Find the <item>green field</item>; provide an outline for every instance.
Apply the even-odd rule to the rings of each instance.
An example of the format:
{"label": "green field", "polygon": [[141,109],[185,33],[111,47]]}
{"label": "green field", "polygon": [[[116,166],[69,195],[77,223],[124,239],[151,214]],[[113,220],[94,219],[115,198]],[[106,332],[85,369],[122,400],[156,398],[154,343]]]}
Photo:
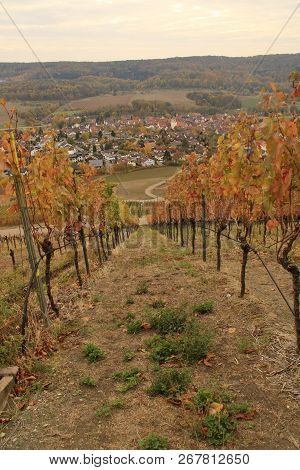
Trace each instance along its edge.
{"label": "green field", "polygon": [[137,170],[127,173],[122,173],[106,177],[106,180],[112,183],[116,184],[116,193],[125,199],[130,200],[151,199],[145,194],[145,190],[149,187],[155,184],[163,181],[172,176],[180,168],[178,167],[167,166],[169,167],[160,167]]}
{"label": "green field", "polygon": [[[86,98],[71,101],[72,108],[78,111],[85,111],[90,112],[109,107],[114,107],[120,105],[130,105],[134,100],[157,101],[168,102],[175,106],[187,111],[194,111],[198,109],[195,102],[187,98],[187,93],[192,92],[210,91],[211,90],[197,89],[164,89],[160,90],[151,90],[140,92],[135,91],[122,94],[112,95],[114,94],[104,94]],[[258,96],[255,95],[245,96],[237,96],[240,98],[244,109],[252,108],[258,104]],[[66,108],[61,108],[62,110]]]}

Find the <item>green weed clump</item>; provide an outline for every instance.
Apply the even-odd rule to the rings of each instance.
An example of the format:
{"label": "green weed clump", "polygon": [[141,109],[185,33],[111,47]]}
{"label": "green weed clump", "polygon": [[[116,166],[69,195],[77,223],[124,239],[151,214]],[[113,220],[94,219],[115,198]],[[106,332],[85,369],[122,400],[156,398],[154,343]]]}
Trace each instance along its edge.
{"label": "green weed clump", "polygon": [[138,285],[136,289],[136,294],[139,295],[147,294],[149,290],[147,285],[145,281],[141,281]]}
{"label": "green weed clump", "polygon": [[88,376],[85,376],[80,379],[80,385],[82,385],[88,387],[94,387],[96,386],[96,382],[92,377]]}
{"label": "green weed clump", "polygon": [[183,360],[190,364],[194,364],[206,356],[210,349],[212,342],[212,333],[203,332],[200,330],[199,325],[195,322],[191,321],[186,325],[183,336],[181,342],[181,353]]}
{"label": "green weed clump", "polygon": [[236,428],[236,422],[230,419],[230,417],[222,413],[217,413],[217,414],[205,417],[203,421],[204,433],[206,439],[209,443],[215,447],[219,447],[224,445],[234,432]]}
{"label": "green weed clump", "polygon": [[157,314],[150,316],[150,323],[153,328],[158,330],[160,334],[164,336],[175,332],[179,332],[183,331],[186,321],[187,317],[186,313],[179,310],[174,310],[166,308],[162,308]]}
{"label": "green weed clump", "polygon": [[125,404],[125,401],[121,398],[117,397],[110,400],[111,401],[106,401],[96,408],[96,416],[100,418],[110,418],[112,414],[113,409],[120,409],[124,408]]}
{"label": "green weed clump", "polygon": [[100,360],[104,359],[105,355],[105,354],[99,347],[92,343],[89,343],[85,345],[83,351],[84,355],[90,363],[94,363],[99,361]]}
{"label": "green weed clump", "polygon": [[123,361],[125,362],[129,362],[133,360],[135,356],[135,353],[133,351],[129,350],[125,351],[125,352],[123,356]]}
{"label": "green weed clump", "polygon": [[43,361],[37,360],[38,359],[34,360],[32,364],[31,369],[33,372],[43,374],[50,373],[52,369],[50,365]]}
{"label": "green weed clump", "polygon": [[168,396],[174,398],[183,393],[187,388],[191,380],[189,371],[187,369],[169,368],[164,369],[160,368],[154,372],[154,376],[150,388],[148,389],[148,393],[153,396],[158,395]]}
{"label": "green weed clump", "polygon": [[114,380],[118,381],[123,383],[117,390],[122,393],[125,393],[130,390],[136,387],[140,382],[140,370],[137,368],[132,368],[127,370],[115,372],[112,376]]}
{"label": "green weed clump", "polygon": [[160,363],[167,362],[172,356],[176,356],[178,354],[179,350],[179,344],[176,340],[170,339],[162,338],[154,344],[153,349],[150,355],[151,359],[155,361]]}
{"label": "green weed clump", "polygon": [[[247,403],[233,403],[234,397],[232,393],[224,390],[220,392],[214,392],[210,390],[199,389],[193,398],[192,401],[197,410],[204,416],[202,420],[197,422],[194,428],[194,434],[197,439],[205,437],[210,444],[216,447],[223,446],[236,429],[238,414],[246,414],[251,412],[251,406]],[[215,410],[213,414],[210,413],[211,410]]]}
{"label": "green weed clump", "polygon": [[157,299],[159,300],[156,300],[151,304],[152,308],[156,309],[160,309],[165,307],[165,302],[161,301],[163,300]]}
{"label": "green weed clump", "polygon": [[134,304],[134,299],[131,297],[127,297],[126,302],[125,300],[125,305],[130,305]]}
{"label": "green weed clump", "polygon": [[197,393],[196,394],[193,398],[193,402],[196,407],[199,411],[204,412],[207,408],[209,404],[213,401],[213,395],[211,391],[206,390],[202,389],[198,389]]}
{"label": "green weed clump", "polygon": [[199,304],[195,305],[194,305],[192,309],[193,313],[198,314],[202,314],[200,315],[211,313],[213,309],[213,302],[211,301],[206,301]]}
{"label": "green weed clump", "polygon": [[21,346],[23,339],[21,335],[10,335],[0,343],[0,368],[3,367],[10,365],[14,365],[13,364],[16,358],[20,351]]}
{"label": "green weed clump", "polygon": [[164,450],[168,449],[168,439],[164,437],[159,435],[158,433],[154,432],[150,433],[143,439],[138,442],[138,448],[141,450]]}
{"label": "green weed clump", "polygon": [[140,320],[133,320],[127,323],[127,333],[132,335],[135,334],[136,334],[142,331],[142,321]]}

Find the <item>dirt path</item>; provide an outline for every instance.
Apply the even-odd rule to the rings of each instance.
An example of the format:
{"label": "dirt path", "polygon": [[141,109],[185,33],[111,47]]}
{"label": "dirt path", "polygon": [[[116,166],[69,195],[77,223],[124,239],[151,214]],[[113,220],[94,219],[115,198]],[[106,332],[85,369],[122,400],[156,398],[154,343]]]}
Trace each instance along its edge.
{"label": "dirt path", "polygon": [[[73,332],[58,345],[58,351],[43,361],[39,371],[37,391],[30,396],[31,404],[20,412],[15,405],[23,399],[11,401],[8,414],[14,418],[0,429],[5,434],[0,443],[3,449],[135,449],[139,440],[153,430],[168,438],[170,447],[177,449],[210,448],[205,440],[195,441],[192,430],[197,416],[180,406],[176,406],[162,397],[151,397],[146,393],[151,381],[153,364],[143,341],[154,333],[150,330],[134,335],[127,334],[126,321],[129,312],[144,320],[154,300],[162,299],[169,307],[183,306],[190,313],[192,305],[211,298],[215,305],[213,313],[198,320],[214,333],[212,368],[201,363],[191,368],[193,378],[190,393],[200,388],[231,390],[241,401],[248,401],[256,410],[258,415],[251,421],[240,421],[237,434],[227,443],[227,448],[246,449],[294,449],[300,447],[299,395],[299,373],[293,365],[282,372],[272,375],[296,361],[292,319],[273,288],[263,289],[264,280],[260,267],[254,263],[248,271],[252,292],[243,300],[238,297],[238,267],[235,254],[229,247],[224,254],[224,267],[222,273],[215,273],[213,260],[204,265],[199,256],[192,257],[185,249],[181,249],[146,228],[142,228],[121,248],[117,250],[101,272],[95,272],[80,295],[70,287],[64,293],[70,304],[63,310],[64,332]],[[141,383],[126,393],[117,392],[119,384],[112,377],[112,373],[137,366],[141,372]],[[96,343],[105,353],[104,360],[90,365],[83,355],[83,348],[86,343]],[[86,375],[95,380],[96,387],[80,386],[80,379]],[[250,354],[241,353],[241,340],[248,341],[254,352]],[[141,296],[135,293],[140,282],[146,282],[149,291]],[[116,397],[123,400],[119,407],[108,406]],[[129,362],[124,362],[124,354],[130,350],[134,358]],[[289,279],[280,271],[281,282],[287,287]],[[62,326],[56,325],[61,332]]]}

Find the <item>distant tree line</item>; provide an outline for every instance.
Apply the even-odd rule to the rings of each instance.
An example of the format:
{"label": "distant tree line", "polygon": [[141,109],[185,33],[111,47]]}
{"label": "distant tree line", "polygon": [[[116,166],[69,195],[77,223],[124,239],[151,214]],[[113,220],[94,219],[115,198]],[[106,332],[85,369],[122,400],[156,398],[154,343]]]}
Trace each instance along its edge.
{"label": "distant tree line", "polygon": [[227,111],[228,110],[240,109],[242,105],[241,100],[231,94],[227,94],[218,92],[214,94],[210,93],[197,92],[187,93],[187,97],[196,103],[199,108],[199,111],[204,114],[214,114]]}

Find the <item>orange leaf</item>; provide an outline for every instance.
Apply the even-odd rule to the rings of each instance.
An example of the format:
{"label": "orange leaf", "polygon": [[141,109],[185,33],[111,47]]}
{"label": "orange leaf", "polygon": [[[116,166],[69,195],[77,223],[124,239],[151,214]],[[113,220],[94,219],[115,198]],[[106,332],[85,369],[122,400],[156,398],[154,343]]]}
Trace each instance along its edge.
{"label": "orange leaf", "polygon": [[141,325],[141,326],[143,330],[147,330],[151,329],[151,325],[148,323],[146,322]]}
{"label": "orange leaf", "polygon": [[256,414],[256,410],[253,410],[247,413],[239,413],[236,415],[235,416],[236,419],[245,420],[249,420],[253,419],[253,418]]}
{"label": "orange leaf", "polygon": [[214,402],[209,405],[208,415],[213,415],[219,413],[224,409],[224,405],[219,403]]}

